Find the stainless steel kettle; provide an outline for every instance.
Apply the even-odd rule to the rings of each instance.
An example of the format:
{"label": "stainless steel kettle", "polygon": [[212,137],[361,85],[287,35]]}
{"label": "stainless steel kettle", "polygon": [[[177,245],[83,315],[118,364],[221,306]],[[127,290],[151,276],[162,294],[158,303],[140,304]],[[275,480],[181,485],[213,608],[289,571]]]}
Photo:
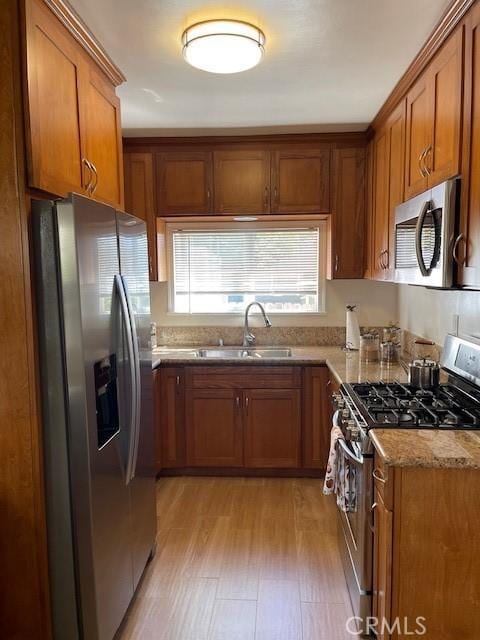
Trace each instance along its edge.
{"label": "stainless steel kettle", "polygon": [[423,359],[417,359],[409,364],[409,384],[420,389],[432,389],[438,387],[440,380],[440,367],[436,361],[425,358]]}

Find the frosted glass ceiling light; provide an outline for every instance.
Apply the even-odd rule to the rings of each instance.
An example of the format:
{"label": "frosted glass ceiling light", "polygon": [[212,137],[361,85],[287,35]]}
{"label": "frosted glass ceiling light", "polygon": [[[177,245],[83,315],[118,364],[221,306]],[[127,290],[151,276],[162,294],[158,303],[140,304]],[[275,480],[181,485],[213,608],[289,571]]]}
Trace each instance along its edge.
{"label": "frosted glass ceiling light", "polygon": [[241,72],[256,66],[260,61],[264,52],[265,36],[261,30],[253,25],[245,22],[232,20],[210,20],[195,24],[187,28],[182,35],[183,51],[184,58],[191,65],[206,72],[225,74]]}

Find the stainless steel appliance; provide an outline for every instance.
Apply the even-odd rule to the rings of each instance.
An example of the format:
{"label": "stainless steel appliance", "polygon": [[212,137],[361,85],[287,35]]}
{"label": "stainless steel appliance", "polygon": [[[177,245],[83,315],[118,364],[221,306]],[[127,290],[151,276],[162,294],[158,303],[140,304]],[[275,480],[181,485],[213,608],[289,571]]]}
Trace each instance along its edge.
{"label": "stainless steel appliance", "polygon": [[[448,335],[445,341],[441,364],[448,381],[428,389],[401,383],[368,382],[343,384],[333,397],[335,409],[333,420],[342,430],[345,440],[338,442],[338,453],[349,472],[347,476],[351,485],[343,488],[349,499],[345,501],[345,509],[338,509],[340,541],[344,569],[351,600],[355,615],[364,620],[371,614],[372,582],[372,499],[373,487],[372,468],[373,446],[368,435],[369,430],[375,428],[457,429],[480,430],[480,345],[454,336]],[[358,631],[366,631],[360,623]]]}
{"label": "stainless steel appliance", "polygon": [[397,206],[395,212],[395,281],[404,283],[443,288],[451,287],[453,283],[453,264],[456,248],[454,240],[454,232],[459,180],[453,179],[445,182]]}
{"label": "stainless steel appliance", "polygon": [[408,365],[409,380],[409,384],[413,387],[421,389],[431,389],[435,388],[439,385],[440,377],[440,368],[437,362],[430,359],[425,358],[421,359],[416,359]]}
{"label": "stainless steel appliance", "polygon": [[44,461],[52,610],[54,637],[63,639],[112,640],[128,607],[145,566],[154,549],[156,533],[155,481],[154,477],[151,352],[148,348],[150,317],[146,224],[137,218],[78,195],[71,195],[68,199],[57,201],[36,201],[33,205],[33,222],[44,436]]}

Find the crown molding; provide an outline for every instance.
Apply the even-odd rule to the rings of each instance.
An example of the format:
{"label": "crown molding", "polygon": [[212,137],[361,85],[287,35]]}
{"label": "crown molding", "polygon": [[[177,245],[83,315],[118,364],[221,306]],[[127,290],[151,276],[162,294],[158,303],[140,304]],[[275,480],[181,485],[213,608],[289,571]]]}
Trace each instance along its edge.
{"label": "crown molding", "polygon": [[66,0],[44,0],[45,3],[54,14],[102,70],[115,86],[122,84],[126,79],[122,72],[114,63],[83,21]]}
{"label": "crown molding", "polygon": [[123,145],[125,150],[130,151],[134,148],[156,147],[160,146],[165,147],[213,147],[224,145],[243,143],[248,144],[276,145],[296,143],[301,144],[336,144],[360,146],[364,146],[366,142],[366,133],[362,131],[354,132],[295,134],[243,135],[189,136],[169,136],[123,137]]}
{"label": "crown molding", "polygon": [[376,115],[369,128],[376,130],[379,128],[389,114],[396,106],[409,90],[411,86],[424,70],[438,50],[460,22],[471,7],[478,0],[452,0],[439,22],[430,35],[420,51],[416,56],[396,85]]}

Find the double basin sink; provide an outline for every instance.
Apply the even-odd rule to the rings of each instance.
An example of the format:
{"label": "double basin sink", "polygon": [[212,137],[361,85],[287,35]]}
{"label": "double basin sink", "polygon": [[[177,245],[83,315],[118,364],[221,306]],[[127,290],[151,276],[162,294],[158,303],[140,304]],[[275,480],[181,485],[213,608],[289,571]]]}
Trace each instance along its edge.
{"label": "double basin sink", "polygon": [[204,358],[224,358],[228,359],[235,358],[260,358],[276,358],[291,357],[292,353],[290,348],[252,348],[247,347],[245,348],[211,348],[201,349],[196,351],[197,357]]}

